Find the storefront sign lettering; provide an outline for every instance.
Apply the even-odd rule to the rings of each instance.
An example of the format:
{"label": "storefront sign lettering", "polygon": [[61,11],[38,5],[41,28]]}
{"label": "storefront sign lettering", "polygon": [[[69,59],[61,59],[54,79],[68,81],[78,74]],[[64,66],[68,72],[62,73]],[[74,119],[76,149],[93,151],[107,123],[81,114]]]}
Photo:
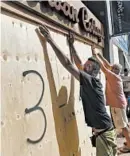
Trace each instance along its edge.
{"label": "storefront sign lettering", "polygon": [[96,23],[94,19],[93,18],[89,18],[87,10],[85,7],[80,8],[79,12],[72,6],[70,6],[67,2],[55,1],[47,1],[47,2],[51,8],[52,8],[61,13],[66,17],[72,22],[75,23],[79,23],[80,27],[85,31],[93,36],[97,37],[98,38],[98,42],[101,42],[102,38],[103,40],[103,35],[101,30],[97,27],[96,28]]}
{"label": "storefront sign lettering", "polygon": [[76,9],[74,9],[74,7],[69,5],[67,2],[55,1],[48,1],[48,3],[50,6],[51,7],[56,9],[56,11],[61,11],[65,16],[69,18],[69,20],[75,23],[78,23],[79,22],[78,13]]}

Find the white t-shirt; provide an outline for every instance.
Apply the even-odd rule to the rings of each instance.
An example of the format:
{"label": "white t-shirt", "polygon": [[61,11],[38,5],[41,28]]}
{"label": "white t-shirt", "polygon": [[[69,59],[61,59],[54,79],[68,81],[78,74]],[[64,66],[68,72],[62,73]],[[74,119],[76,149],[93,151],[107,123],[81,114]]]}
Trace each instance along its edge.
{"label": "white t-shirt", "polygon": [[130,92],[130,75],[126,76],[122,76],[123,84],[124,93],[125,92]]}

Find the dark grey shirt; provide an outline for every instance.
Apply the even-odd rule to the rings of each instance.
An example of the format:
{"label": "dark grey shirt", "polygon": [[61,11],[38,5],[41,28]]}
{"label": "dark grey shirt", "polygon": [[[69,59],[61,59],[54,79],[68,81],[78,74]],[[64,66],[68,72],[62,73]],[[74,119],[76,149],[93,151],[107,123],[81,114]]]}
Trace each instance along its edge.
{"label": "dark grey shirt", "polygon": [[86,72],[82,71],[80,71],[80,95],[82,99],[83,106],[85,118],[85,120],[88,126],[98,129],[108,129],[106,128],[112,127],[112,123],[111,119],[106,111],[105,102],[102,88],[102,84],[101,84],[100,80],[87,74]]}

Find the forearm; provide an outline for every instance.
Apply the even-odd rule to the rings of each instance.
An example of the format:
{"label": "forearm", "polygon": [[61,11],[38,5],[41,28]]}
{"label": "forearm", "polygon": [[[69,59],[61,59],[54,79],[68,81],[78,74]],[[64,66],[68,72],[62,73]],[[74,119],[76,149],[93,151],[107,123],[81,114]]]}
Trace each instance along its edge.
{"label": "forearm", "polygon": [[98,56],[107,68],[111,68],[111,64],[99,53],[97,54]]}
{"label": "forearm", "polygon": [[76,65],[79,70],[83,70],[82,62],[78,54],[77,53],[77,52],[73,44],[71,45],[72,47],[71,46],[72,50],[72,54],[74,61]]}
{"label": "forearm", "polygon": [[42,25],[44,26],[39,26],[38,30],[37,28],[39,35],[40,33],[40,37],[42,37],[39,39],[45,38],[47,41],[52,47],[56,55],[61,63],[78,81],[80,78],[80,73],[73,65],[70,60],[66,57],[62,51],[51,37],[49,30],[45,27],[47,26]]}
{"label": "forearm", "polygon": [[55,42],[53,39],[51,42],[49,42],[55,52],[56,55],[60,61],[63,66],[66,67],[68,65],[72,64],[70,61],[65,55]]}
{"label": "forearm", "polygon": [[95,55],[95,56],[101,66],[104,64],[104,63],[101,58],[100,58],[98,54]]}
{"label": "forearm", "polygon": [[107,66],[106,68],[102,60],[97,53],[95,56],[97,59],[101,67],[101,69],[105,74],[106,72],[107,69],[108,71]]}
{"label": "forearm", "polygon": [[75,63],[78,64],[82,64],[82,62],[79,56],[78,55],[76,50],[73,44],[72,45],[72,54],[74,58]]}
{"label": "forearm", "polygon": [[75,69],[77,68],[74,68],[73,64],[71,62],[63,53],[54,41],[53,40],[49,42],[55,52],[56,55],[61,63],[77,80],[81,79],[79,77],[80,74],[78,70]]}

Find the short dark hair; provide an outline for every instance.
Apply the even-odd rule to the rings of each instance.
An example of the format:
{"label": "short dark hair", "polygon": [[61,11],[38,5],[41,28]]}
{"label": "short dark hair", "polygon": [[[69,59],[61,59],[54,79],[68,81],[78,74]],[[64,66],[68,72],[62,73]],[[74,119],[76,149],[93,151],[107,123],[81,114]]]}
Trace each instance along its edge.
{"label": "short dark hair", "polygon": [[95,57],[91,57],[87,59],[96,63],[100,66],[99,62],[98,61]]}
{"label": "short dark hair", "polygon": [[99,72],[101,67],[98,61],[95,57],[91,57],[89,58],[88,59],[88,60],[94,62],[93,67],[93,76],[97,76]]}

